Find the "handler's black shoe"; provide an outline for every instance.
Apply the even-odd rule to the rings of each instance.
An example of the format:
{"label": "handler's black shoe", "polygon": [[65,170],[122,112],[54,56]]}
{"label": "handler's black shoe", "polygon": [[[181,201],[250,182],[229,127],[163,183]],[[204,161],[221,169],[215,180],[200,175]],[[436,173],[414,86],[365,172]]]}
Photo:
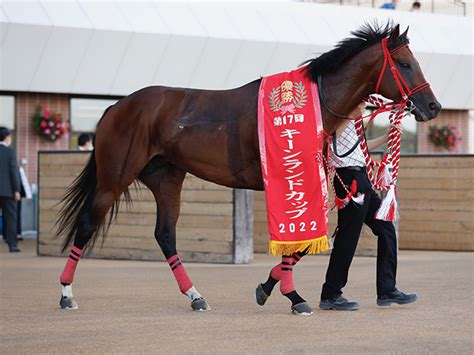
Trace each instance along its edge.
{"label": "handler's black shoe", "polygon": [[356,302],[352,302],[348,300],[340,295],[327,299],[321,299],[319,306],[321,309],[326,310],[332,310],[353,311],[359,309],[359,304]]}
{"label": "handler's black shoe", "polygon": [[377,305],[380,306],[389,306],[394,303],[400,304],[400,305],[412,303],[416,301],[417,301],[417,295],[415,294],[406,294],[399,290],[395,289],[396,290],[385,295],[382,295],[378,296],[377,301]]}

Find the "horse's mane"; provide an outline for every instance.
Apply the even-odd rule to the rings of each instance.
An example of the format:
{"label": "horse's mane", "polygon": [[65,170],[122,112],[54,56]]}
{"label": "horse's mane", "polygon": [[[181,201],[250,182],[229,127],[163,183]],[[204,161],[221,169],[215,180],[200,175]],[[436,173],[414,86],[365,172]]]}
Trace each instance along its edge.
{"label": "horse's mane", "polygon": [[[305,61],[302,65],[308,64],[308,75],[312,81],[316,82],[319,76],[328,73],[333,73],[345,62],[359,52],[379,42],[383,39],[391,35],[395,27],[392,21],[388,21],[384,26],[375,21],[372,23],[365,23],[360,29],[351,32],[352,37],[345,38],[337,44],[335,48],[330,51],[323,54],[316,58]],[[404,43],[408,43],[408,38],[400,35],[397,41],[389,46],[397,46]]]}

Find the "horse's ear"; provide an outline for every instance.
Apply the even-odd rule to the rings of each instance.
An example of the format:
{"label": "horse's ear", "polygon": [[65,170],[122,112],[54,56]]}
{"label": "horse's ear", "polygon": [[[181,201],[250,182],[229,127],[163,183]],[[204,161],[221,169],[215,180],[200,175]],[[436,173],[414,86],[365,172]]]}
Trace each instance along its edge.
{"label": "horse's ear", "polygon": [[398,23],[392,31],[389,38],[390,43],[391,41],[395,41],[399,38],[400,30],[400,26]]}
{"label": "horse's ear", "polygon": [[406,40],[405,39],[407,38],[407,34],[409,29],[409,25],[406,30],[400,35],[400,39]]}

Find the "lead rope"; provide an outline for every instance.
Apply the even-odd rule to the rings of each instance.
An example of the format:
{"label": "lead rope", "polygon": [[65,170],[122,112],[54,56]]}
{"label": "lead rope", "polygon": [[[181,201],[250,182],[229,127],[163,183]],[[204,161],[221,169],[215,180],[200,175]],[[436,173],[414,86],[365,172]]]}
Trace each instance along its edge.
{"label": "lead rope", "polygon": [[[376,214],[375,218],[381,220],[390,221],[394,221],[398,215],[396,197],[396,187],[399,169],[401,137],[401,133],[395,126],[399,124],[404,116],[409,113],[404,110],[406,105],[400,104],[396,104],[391,101],[381,97],[371,95],[363,101],[376,106],[377,108],[370,116],[367,127],[378,114],[389,111],[390,128],[387,143],[387,150],[383,155],[380,161],[373,160],[370,155],[364,133],[363,117],[355,119],[355,128],[358,135],[361,139],[360,144],[364,157],[367,169],[367,174],[375,190],[388,191]],[[364,202],[364,194],[357,194],[357,185],[355,179],[348,188],[344,183],[334,167],[329,162],[330,150],[328,146],[327,156],[323,155],[323,161],[332,182],[331,186],[335,197],[333,209],[335,206],[339,209],[344,208],[351,200],[360,205]],[[346,192],[346,196],[343,200],[337,197],[332,176],[336,177]]]}
{"label": "lead rope", "polygon": [[[407,114],[402,108],[394,106],[390,111],[389,119],[390,123],[390,127],[387,144],[387,150],[380,161],[375,161],[371,158],[366,139],[363,133],[363,119],[355,119],[355,127],[357,134],[362,137],[360,144],[364,157],[367,168],[367,172],[374,189],[381,191],[389,190],[397,181],[399,169],[401,137],[401,133],[395,126],[399,124],[404,116]],[[378,105],[381,101],[385,101],[383,105],[391,104],[389,100],[371,96],[364,101],[371,104]],[[386,173],[390,173],[390,171],[386,170],[387,166],[391,169],[391,174],[387,177]],[[372,116],[369,122],[371,122],[375,116]]]}

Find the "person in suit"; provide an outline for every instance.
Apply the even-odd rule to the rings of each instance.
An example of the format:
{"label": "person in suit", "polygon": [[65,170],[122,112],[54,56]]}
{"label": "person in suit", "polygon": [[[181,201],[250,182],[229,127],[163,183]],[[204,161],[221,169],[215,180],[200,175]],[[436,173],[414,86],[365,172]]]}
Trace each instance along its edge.
{"label": "person in suit", "polygon": [[16,230],[17,222],[17,202],[21,199],[20,192],[20,183],[19,168],[17,163],[15,151],[11,148],[9,146],[11,142],[11,134],[8,128],[4,127],[0,127],[0,207],[2,211],[3,221],[3,235],[9,247],[9,252],[20,252],[17,246],[17,234]]}

